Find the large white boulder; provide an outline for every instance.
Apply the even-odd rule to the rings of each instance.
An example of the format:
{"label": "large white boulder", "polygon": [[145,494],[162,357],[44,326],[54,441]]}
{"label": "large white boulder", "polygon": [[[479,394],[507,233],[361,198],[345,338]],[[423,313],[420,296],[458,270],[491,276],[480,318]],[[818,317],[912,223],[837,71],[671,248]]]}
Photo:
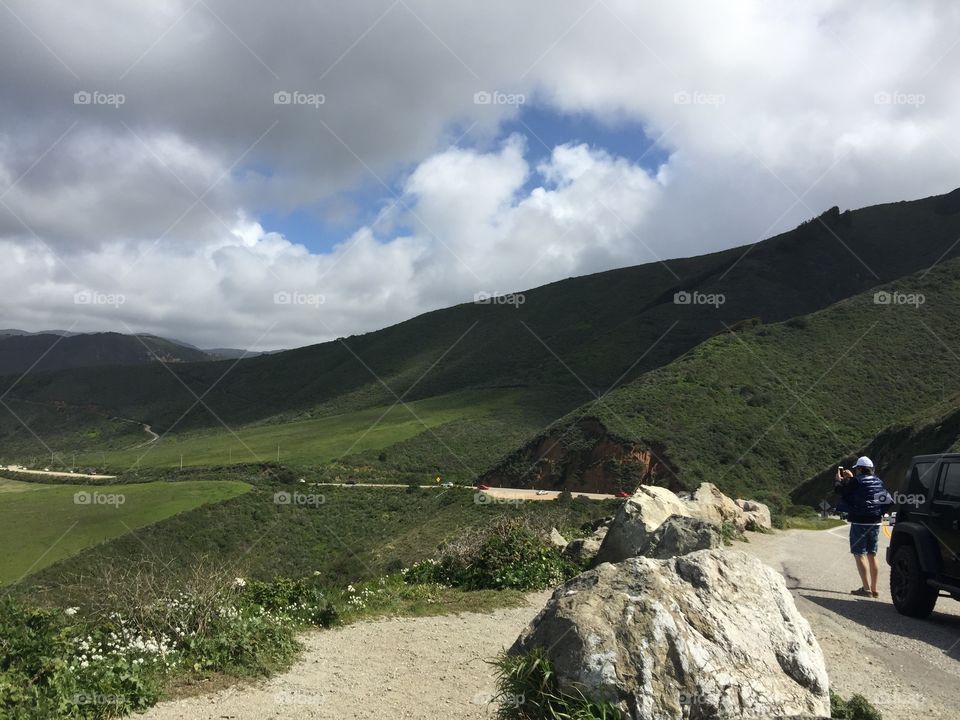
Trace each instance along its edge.
{"label": "large white boulder", "polygon": [[747,518],[742,508],[732,499],[724,494],[712,483],[702,483],[688,502],[690,509],[690,514],[696,517],[718,525],[725,523],[732,525],[741,531],[746,530]]}
{"label": "large white boulder", "polygon": [[771,513],[767,505],[751,500],[736,499],[735,503],[742,509],[746,518],[745,528],[748,530],[760,531],[772,529],[772,522]]}
{"label": "large white boulder", "polygon": [[646,546],[650,535],[665,521],[673,515],[688,516],[692,515],[686,503],[672,491],[664,487],[642,485],[637,489],[636,493],[621,506],[609,528],[594,562],[618,562],[626,558],[635,556]]}
{"label": "large white boulder", "polygon": [[539,647],[548,655],[562,689],[617,704],[626,717],[637,720],[830,717],[828,679],[821,651],[807,621],[799,614],[781,576],[745,553],[726,550],[705,550],[666,560],[635,557],[618,564],[604,563],[561,586],[509,651],[523,654]]}

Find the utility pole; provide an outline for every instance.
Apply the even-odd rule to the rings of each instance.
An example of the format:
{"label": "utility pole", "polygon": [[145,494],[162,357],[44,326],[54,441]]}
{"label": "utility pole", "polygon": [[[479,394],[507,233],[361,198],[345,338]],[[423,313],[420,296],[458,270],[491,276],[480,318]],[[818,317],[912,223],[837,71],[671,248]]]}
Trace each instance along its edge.
{"label": "utility pole", "polygon": [[183,468],[183,454],[181,454],[180,457],[180,469],[182,472]]}
{"label": "utility pole", "polygon": [[277,448],[277,461],[279,464],[280,460],[280,446],[278,443]]}

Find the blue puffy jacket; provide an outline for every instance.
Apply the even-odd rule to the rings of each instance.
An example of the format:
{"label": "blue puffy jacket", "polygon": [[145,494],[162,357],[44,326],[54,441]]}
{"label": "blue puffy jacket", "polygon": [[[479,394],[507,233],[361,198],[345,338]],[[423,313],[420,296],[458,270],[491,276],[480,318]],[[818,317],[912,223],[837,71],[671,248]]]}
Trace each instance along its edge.
{"label": "blue puffy jacket", "polygon": [[854,523],[874,524],[881,522],[884,512],[893,504],[893,500],[881,479],[874,475],[863,475],[844,479],[835,484],[835,488],[842,498],[842,503],[837,508],[847,513],[849,522]]}

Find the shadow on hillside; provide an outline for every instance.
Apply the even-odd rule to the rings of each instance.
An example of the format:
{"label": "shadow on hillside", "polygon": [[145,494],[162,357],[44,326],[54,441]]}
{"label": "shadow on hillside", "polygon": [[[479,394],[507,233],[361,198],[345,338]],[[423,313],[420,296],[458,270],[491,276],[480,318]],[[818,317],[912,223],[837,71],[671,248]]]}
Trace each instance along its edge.
{"label": "shadow on hillside", "polygon": [[[960,661],[960,616],[935,611],[928,620],[920,620],[900,615],[888,601],[863,599],[826,597],[800,592],[804,598],[832,612],[871,630],[911,638],[937,649],[954,659]],[[946,607],[956,602],[948,598],[941,598],[939,607]]]}

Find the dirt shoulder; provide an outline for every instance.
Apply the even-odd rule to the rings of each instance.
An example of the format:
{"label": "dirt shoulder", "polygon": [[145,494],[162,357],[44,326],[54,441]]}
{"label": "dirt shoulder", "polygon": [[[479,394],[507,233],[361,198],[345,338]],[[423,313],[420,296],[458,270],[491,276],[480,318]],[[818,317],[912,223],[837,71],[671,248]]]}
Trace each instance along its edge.
{"label": "dirt shoulder", "polygon": [[491,718],[495,714],[487,702],[494,692],[493,671],[487,661],[512,644],[520,632],[546,602],[549,592],[528,595],[528,605],[480,613],[418,618],[395,618],[362,622],[339,629],[309,633],[302,638],[306,648],[299,661],[287,672],[257,684],[231,688],[212,694],[163,703],[136,717],[151,720],[293,719],[388,718],[433,720],[437,718]]}

